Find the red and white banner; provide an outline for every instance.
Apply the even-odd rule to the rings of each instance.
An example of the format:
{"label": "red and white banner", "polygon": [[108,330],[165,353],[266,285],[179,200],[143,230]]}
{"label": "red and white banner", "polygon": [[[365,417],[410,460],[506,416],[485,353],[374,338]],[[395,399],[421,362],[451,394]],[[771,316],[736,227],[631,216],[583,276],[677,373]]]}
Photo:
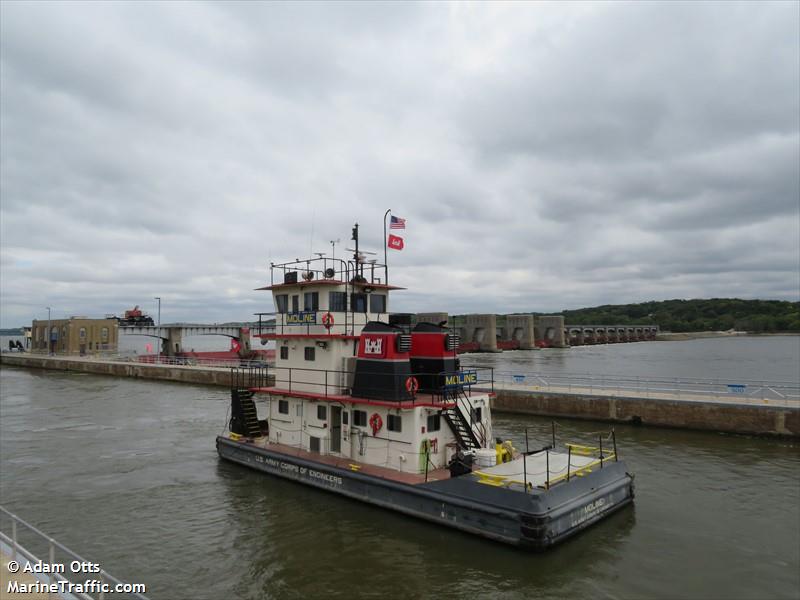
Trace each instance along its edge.
{"label": "red and white banner", "polygon": [[404,242],[403,238],[395,235],[390,234],[388,237],[388,241],[387,246],[392,249],[399,250],[403,250],[404,246]]}

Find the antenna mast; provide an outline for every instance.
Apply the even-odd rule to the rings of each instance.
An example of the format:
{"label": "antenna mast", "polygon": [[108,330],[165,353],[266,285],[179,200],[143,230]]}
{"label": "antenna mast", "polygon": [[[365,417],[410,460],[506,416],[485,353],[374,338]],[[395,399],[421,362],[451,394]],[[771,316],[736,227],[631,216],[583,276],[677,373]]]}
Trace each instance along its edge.
{"label": "antenna mast", "polygon": [[384,241],[383,245],[384,249],[384,257],[385,283],[388,284],[388,263],[387,244],[386,217],[391,213],[391,209],[389,209],[385,212],[383,221],[384,231]]}
{"label": "antenna mast", "polygon": [[356,272],[360,275],[364,274],[360,272],[361,266],[360,268],[359,253],[359,239],[358,230],[359,226],[356,222],[352,230],[352,235],[351,239],[355,242],[354,259],[356,263]]}

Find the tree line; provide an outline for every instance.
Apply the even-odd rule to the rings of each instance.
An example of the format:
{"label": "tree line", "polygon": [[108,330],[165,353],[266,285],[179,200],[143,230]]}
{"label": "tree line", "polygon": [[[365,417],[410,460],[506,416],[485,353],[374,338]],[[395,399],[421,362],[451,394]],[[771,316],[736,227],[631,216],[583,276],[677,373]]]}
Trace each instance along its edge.
{"label": "tree line", "polygon": [[800,302],[768,300],[751,300],[715,298],[707,299],[652,301],[635,304],[615,305],[605,305],[596,307],[562,311],[566,323],[571,325],[612,324],[626,325],[641,324],[658,324],[662,331],[682,332],[735,330],[753,332],[800,332]]}

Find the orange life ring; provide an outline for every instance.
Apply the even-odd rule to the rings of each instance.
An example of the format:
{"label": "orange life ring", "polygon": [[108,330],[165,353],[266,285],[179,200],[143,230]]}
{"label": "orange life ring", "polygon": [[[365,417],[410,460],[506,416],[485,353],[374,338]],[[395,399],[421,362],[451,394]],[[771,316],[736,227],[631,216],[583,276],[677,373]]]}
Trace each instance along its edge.
{"label": "orange life ring", "polygon": [[419,383],[416,377],[410,376],[406,379],[405,386],[406,390],[412,395],[415,395],[419,388]]}
{"label": "orange life ring", "polygon": [[325,328],[330,330],[334,324],[334,317],[330,312],[326,312],[322,317],[322,323]]}
{"label": "orange life ring", "polygon": [[382,418],[378,413],[374,413],[369,420],[369,424],[372,428],[373,436],[377,435],[377,432],[382,428],[383,424]]}

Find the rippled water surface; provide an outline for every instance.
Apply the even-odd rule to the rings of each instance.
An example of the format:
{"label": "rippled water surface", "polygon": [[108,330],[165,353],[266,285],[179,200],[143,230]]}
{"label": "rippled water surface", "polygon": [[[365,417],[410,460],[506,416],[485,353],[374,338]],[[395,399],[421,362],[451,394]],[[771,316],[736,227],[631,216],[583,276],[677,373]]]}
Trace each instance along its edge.
{"label": "rippled water surface", "polygon": [[[3,505],[124,580],[147,583],[150,598],[186,599],[322,597],[680,598],[797,598],[800,594],[800,455],[795,442],[737,436],[617,426],[620,453],[636,476],[636,504],[544,555],[529,554],[219,461],[213,443],[225,420],[229,394],[224,389],[2,367],[0,371],[0,496]],[[496,431],[522,445],[527,427],[533,443],[547,441],[551,422],[540,418],[501,416],[496,419]],[[558,424],[561,439],[587,440],[606,425],[563,420]]]}

